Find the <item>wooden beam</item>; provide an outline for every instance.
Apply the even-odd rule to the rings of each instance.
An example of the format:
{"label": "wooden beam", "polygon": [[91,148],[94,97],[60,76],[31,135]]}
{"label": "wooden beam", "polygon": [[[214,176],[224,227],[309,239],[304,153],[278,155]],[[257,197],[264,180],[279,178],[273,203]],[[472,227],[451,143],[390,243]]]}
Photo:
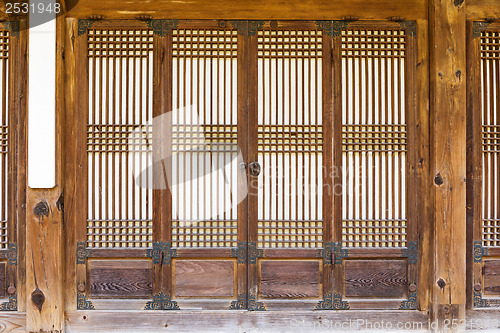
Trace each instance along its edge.
{"label": "wooden beam", "polygon": [[431,140],[431,175],[433,183],[432,190],[433,207],[431,209],[434,222],[434,269],[431,275],[432,295],[431,318],[439,321],[442,326],[444,319],[459,321],[465,319],[466,257],[466,58],[465,35],[466,23],[464,2],[453,0],[433,0],[429,2],[430,70]]}
{"label": "wooden beam", "polygon": [[[62,130],[64,103],[64,52],[65,16],[57,17],[56,87],[56,187],[49,189],[32,189],[27,187],[26,247],[26,331],[47,332],[63,332],[64,326],[64,291],[63,232],[63,215],[64,205],[62,189],[62,156],[61,152],[62,146]],[[41,166],[44,161],[40,161]]]}
{"label": "wooden beam", "polygon": [[69,10],[68,16],[83,18],[92,15],[102,15],[107,19],[134,18],[140,15],[150,15],[154,18],[181,19],[246,19],[321,20],[338,20],[345,16],[355,16],[361,19],[386,19],[393,16],[404,17],[408,20],[421,19],[427,19],[427,0],[408,0],[404,1],[382,0],[373,1],[357,0],[332,1],[328,0],[255,0],[251,1],[235,0],[222,0],[214,1],[198,0],[188,1],[166,0],[145,1],[101,0],[70,0],[65,2]]}

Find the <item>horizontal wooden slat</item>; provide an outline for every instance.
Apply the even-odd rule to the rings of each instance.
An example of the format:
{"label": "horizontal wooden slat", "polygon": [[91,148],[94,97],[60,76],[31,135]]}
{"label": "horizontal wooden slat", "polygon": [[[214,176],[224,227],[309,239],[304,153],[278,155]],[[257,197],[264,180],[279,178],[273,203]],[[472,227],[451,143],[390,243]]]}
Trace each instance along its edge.
{"label": "horizontal wooden slat", "polygon": [[291,298],[320,297],[320,261],[298,261],[294,260],[286,261],[276,261],[260,260],[261,270],[261,278],[260,293],[263,298]]}
{"label": "horizontal wooden slat", "polygon": [[174,260],[174,294],[178,297],[186,296],[187,297],[201,297],[206,296],[217,297],[229,297],[234,295],[234,286],[235,264],[235,260]]}
{"label": "horizontal wooden slat", "polygon": [[135,297],[149,297],[152,293],[152,263],[148,260],[91,260],[89,263],[89,275],[90,293],[91,297],[111,298],[112,297],[124,297],[128,298]]}
{"label": "horizontal wooden slat", "polygon": [[403,297],[406,285],[406,263],[402,260],[346,260],[345,265],[345,295],[348,297],[386,297],[399,298]]}

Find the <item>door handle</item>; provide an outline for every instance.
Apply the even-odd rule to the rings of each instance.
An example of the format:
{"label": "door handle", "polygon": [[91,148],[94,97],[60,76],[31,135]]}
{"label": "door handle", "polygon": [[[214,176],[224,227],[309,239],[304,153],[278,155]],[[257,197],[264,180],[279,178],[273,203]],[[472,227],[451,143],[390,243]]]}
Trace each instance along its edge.
{"label": "door handle", "polygon": [[261,167],[259,163],[257,162],[251,162],[249,166],[250,173],[254,176],[259,176],[261,171]]}

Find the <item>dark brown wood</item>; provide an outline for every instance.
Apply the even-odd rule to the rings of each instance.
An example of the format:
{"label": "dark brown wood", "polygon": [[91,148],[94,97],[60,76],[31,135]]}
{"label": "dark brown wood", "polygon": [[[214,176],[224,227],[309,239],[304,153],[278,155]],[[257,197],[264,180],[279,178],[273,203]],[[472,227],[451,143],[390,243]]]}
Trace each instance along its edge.
{"label": "dark brown wood", "polygon": [[500,260],[485,260],[484,265],[484,290],[485,294],[492,295],[500,295]]}
{"label": "dark brown wood", "polygon": [[150,260],[89,260],[89,273],[90,297],[115,298],[146,298],[152,295],[152,266]]}
{"label": "dark brown wood", "polygon": [[235,296],[235,262],[232,260],[175,260],[174,269],[174,292],[175,296],[180,297],[190,296],[195,297],[231,297]]}
{"label": "dark brown wood", "polygon": [[377,297],[382,298],[387,297],[400,298],[404,298],[407,282],[407,270],[406,263],[402,260],[346,260],[345,265],[345,295],[348,297]]}
{"label": "dark brown wood", "polygon": [[285,261],[274,261],[262,260],[260,264],[261,275],[260,286],[260,295],[265,298],[290,299],[309,297],[319,297],[321,293],[320,286],[321,276],[320,263],[317,261],[297,261],[293,260]]}
{"label": "dark brown wood", "polygon": [[7,294],[6,268],[6,264],[7,263],[3,262],[1,263],[0,264],[0,297],[2,298],[6,296]]}

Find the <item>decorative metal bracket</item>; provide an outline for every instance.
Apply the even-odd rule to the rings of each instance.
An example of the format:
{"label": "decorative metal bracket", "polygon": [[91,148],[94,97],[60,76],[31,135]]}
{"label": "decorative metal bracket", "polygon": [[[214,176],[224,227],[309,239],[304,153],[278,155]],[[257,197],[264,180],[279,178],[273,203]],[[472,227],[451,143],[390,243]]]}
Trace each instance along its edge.
{"label": "decorative metal bracket", "polygon": [[332,21],[316,21],[316,26],[317,24],[318,28],[322,29],[324,34],[326,35],[334,38],[341,35],[343,29],[347,28],[347,27],[351,21],[343,20],[334,20]]}
{"label": "decorative metal bracket", "polygon": [[93,24],[96,20],[92,19],[79,19],[78,22],[78,29],[77,36],[79,37],[85,34],[87,31]]}
{"label": "decorative metal bracket", "polygon": [[238,30],[238,34],[248,37],[252,36],[256,36],[259,29],[261,29],[264,24],[264,21],[260,20],[234,20],[230,22],[233,27],[233,28]]}
{"label": "decorative metal bracket", "polygon": [[483,259],[483,256],[487,256],[488,254],[488,249],[482,246],[482,241],[474,241],[474,262],[477,263],[482,263]]}
{"label": "decorative metal bracket", "polygon": [[256,242],[248,242],[248,263],[252,264],[256,264],[258,258],[263,258],[264,256],[264,250],[262,249],[258,249],[257,246]]}
{"label": "decorative metal bracket", "polygon": [[77,242],[76,256],[76,260],[77,264],[85,264],[86,262],[86,258],[91,257],[91,250],[86,248],[86,243],[84,242]]}
{"label": "decorative metal bracket", "polygon": [[153,242],[153,249],[147,249],[147,257],[153,258],[153,264],[164,264],[168,265],[171,264],[171,258],[177,257],[177,250],[171,248],[171,242]]}
{"label": "decorative metal bracket", "polygon": [[177,28],[179,22],[178,20],[156,19],[150,19],[152,20],[147,20],[145,21],[148,27],[152,29],[153,29],[153,34],[163,37],[170,35],[173,29]]}
{"label": "decorative metal bracket", "polygon": [[247,304],[248,306],[248,311],[266,311],[267,309],[264,303],[262,302],[258,302],[257,300],[257,296],[252,294],[248,295],[247,293],[243,293],[238,295],[238,299],[236,301],[232,301],[231,304],[229,308],[231,310],[247,310]]}
{"label": "decorative metal bracket", "polygon": [[266,311],[267,309],[264,303],[262,302],[258,302],[257,300],[257,296],[255,295],[250,294],[249,296],[248,294],[248,310],[251,311]]}
{"label": "decorative metal bracket", "polygon": [[4,303],[0,304],[0,311],[17,311],[17,293],[15,293],[9,296],[9,301]]}
{"label": "decorative metal bracket", "polygon": [[348,257],[348,250],[342,248],[342,242],[326,242],[323,249],[318,249],[318,255],[324,259],[324,264],[332,264],[333,261],[336,264],[342,264],[342,259]]}
{"label": "decorative metal bracket", "polygon": [[247,246],[246,242],[238,242],[238,247],[236,248],[232,248],[231,251],[231,257],[238,258],[238,263],[241,264],[246,264],[247,262]]}
{"label": "decorative metal bracket", "polygon": [[472,27],[472,34],[473,38],[475,38],[480,37],[482,32],[487,29],[487,28],[489,25],[489,23],[485,22],[473,22]]}
{"label": "decorative metal bracket", "polygon": [[402,21],[401,20],[400,25],[401,28],[406,30],[406,34],[409,36],[414,37],[416,36],[416,30],[417,24],[416,26],[416,21]]}
{"label": "decorative metal bracket", "polygon": [[81,292],[78,292],[77,297],[77,309],[80,310],[95,310],[95,308],[92,303],[92,301],[88,301],[85,294]]}
{"label": "decorative metal bracket", "polygon": [[474,307],[477,308],[491,307],[488,301],[482,298],[482,296],[481,292],[474,291],[473,298]]}
{"label": "decorative metal bracket", "polygon": [[416,291],[408,294],[408,300],[402,301],[399,309],[402,310],[412,310],[417,309],[417,293]]}
{"label": "decorative metal bracket", "polygon": [[243,294],[239,294],[237,299],[236,301],[232,301],[230,306],[229,309],[232,310],[246,310],[247,298],[247,294],[245,293],[241,293]]}
{"label": "decorative metal bracket", "polygon": [[324,295],[323,300],[318,302],[315,308],[315,310],[349,310],[350,306],[348,302],[346,301],[342,301],[342,295],[338,293],[329,293],[326,295]]}
{"label": "decorative metal bracket", "polygon": [[171,297],[163,292],[162,292],[155,294],[153,297],[153,301],[150,301],[146,303],[145,310],[180,310],[180,309],[176,301],[171,300]]}
{"label": "decorative metal bracket", "polygon": [[402,256],[408,258],[408,263],[411,264],[416,264],[418,260],[418,242],[416,241],[410,241],[407,248],[402,249]]}
{"label": "decorative metal bracket", "polygon": [[4,28],[10,31],[10,35],[16,38],[19,38],[20,26],[20,25],[19,21],[4,21],[3,24]]}
{"label": "decorative metal bracket", "polygon": [[8,265],[11,266],[17,266],[17,245],[14,243],[9,243],[8,246],[8,250],[1,253],[0,256],[0,257],[8,260]]}

